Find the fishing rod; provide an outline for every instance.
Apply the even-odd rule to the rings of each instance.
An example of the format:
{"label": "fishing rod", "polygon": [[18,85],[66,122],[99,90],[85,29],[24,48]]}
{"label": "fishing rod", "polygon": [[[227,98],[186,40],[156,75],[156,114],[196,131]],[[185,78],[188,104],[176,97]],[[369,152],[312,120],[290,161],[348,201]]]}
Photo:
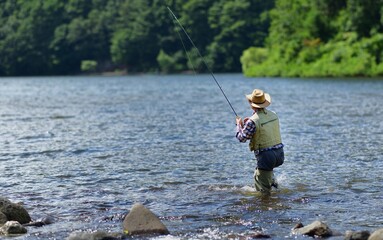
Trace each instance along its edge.
{"label": "fishing rod", "polygon": [[[192,45],[196,50],[198,54],[202,60],[207,69],[210,73],[221,92],[225,98],[227,102],[231,108],[236,117],[238,117],[238,116],[232,105],[226,95],[221,86],[217,80],[211,69],[209,67],[204,58],[197,47],[196,46],[185,29],[176,16],[170,8],[171,7],[167,7],[167,8],[173,17],[179,25],[185,34]],[[186,49],[185,50],[186,52]]]}

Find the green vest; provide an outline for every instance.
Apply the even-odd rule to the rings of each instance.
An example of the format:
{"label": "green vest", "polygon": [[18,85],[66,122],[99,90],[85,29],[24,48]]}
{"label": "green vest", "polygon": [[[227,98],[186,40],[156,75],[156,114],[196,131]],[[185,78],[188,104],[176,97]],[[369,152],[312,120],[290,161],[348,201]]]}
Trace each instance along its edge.
{"label": "green vest", "polygon": [[258,111],[252,116],[249,118],[256,124],[256,131],[252,137],[250,141],[249,146],[251,151],[259,150],[277,145],[278,144],[282,143],[281,138],[279,122],[278,116],[273,112],[269,110],[264,109]]}

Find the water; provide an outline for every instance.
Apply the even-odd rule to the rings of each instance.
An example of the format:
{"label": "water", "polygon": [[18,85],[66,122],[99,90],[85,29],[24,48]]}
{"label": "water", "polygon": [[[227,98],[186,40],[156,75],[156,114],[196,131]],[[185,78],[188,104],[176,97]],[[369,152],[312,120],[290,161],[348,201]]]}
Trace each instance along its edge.
{"label": "water", "polygon": [[28,234],[14,239],[65,239],[73,231],[93,231],[122,232],[122,219],[135,202],[142,203],[158,215],[171,232],[167,239],[221,239],[247,237],[258,231],[271,235],[273,239],[297,238],[306,239],[302,236],[291,235],[291,230],[298,221],[308,224],[315,220],[326,221],[331,228],[343,233],[347,230],[376,230],[383,225],[382,209],[383,157],[383,111],[381,106],[383,94],[383,81],[364,79],[343,80],[313,79],[251,79],[235,74],[216,75],[239,116],[248,116],[251,112],[244,95],[250,93],[255,87],[264,89],[271,94],[273,102],[270,108],[279,114],[286,157],[285,165],[275,170],[281,187],[269,197],[261,197],[254,192],[252,176],[255,164],[246,144],[239,143],[234,137],[234,115],[210,75],[192,76],[183,75],[159,76],[14,78],[0,78],[0,171],[1,195],[15,202],[22,202],[34,219],[52,215],[56,223],[39,228],[28,228]]}

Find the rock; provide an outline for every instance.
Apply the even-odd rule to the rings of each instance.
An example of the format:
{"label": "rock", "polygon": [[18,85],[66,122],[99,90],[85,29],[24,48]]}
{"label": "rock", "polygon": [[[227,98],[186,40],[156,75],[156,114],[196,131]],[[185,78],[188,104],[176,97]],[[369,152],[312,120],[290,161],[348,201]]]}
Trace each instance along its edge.
{"label": "rock", "polygon": [[296,229],[304,227],[305,226],[301,223],[299,223],[295,225],[293,229],[293,230],[297,230]]}
{"label": "rock", "polygon": [[0,197],[0,209],[4,206],[9,205],[11,202],[7,199],[3,197]]}
{"label": "rock", "polygon": [[46,225],[51,224],[55,221],[54,220],[52,217],[48,216],[46,217],[45,217],[41,219],[31,222],[24,224],[22,225],[25,226],[31,226],[40,227]]}
{"label": "rock", "polygon": [[371,234],[369,238],[367,239],[370,240],[383,240],[383,229],[379,229],[377,230]]}
{"label": "rock", "polygon": [[158,217],[149,210],[139,203],[134,205],[129,213],[125,218],[123,222],[123,228],[125,234],[133,235],[142,234],[159,234],[164,235],[169,234],[169,232],[165,225],[160,221]]}
{"label": "rock", "polygon": [[271,236],[263,233],[262,232],[259,232],[255,233],[249,236],[249,239],[258,239],[267,238],[271,238]]}
{"label": "rock", "polygon": [[7,198],[0,197],[0,212],[4,214],[6,217],[8,221],[17,221],[21,224],[27,223],[31,221],[31,218],[25,208],[18,204],[10,202]]}
{"label": "rock", "polygon": [[262,232],[254,232],[256,233],[244,234],[246,235],[238,234],[229,234],[224,238],[227,239],[246,240],[259,239],[271,238],[271,236]]}
{"label": "rock", "polygon": [[4,225],[7,221],[8,220],[6,215],[1,212],[0,213],[0,226]]}
{"label": "rock", "polygon": [[366,231],[361,231],[357,232],[351,231],[347,231],[344,239],[347,240],[367,240],[369,238],[370,234],[370,232]]}
{"label": "rock", "polygon": [[[93,233],[81,232],[75,232],[71,233],[67,239],[68,240],[115,240],[122,239],[120,235],[120,237],[117,236],[118,234],[109,234],[105,232],[101,231],[97,231]],[[113,235],[117,235],[115,236]]]}
{"label": "rock", "polygon": [[7,221],[0,229],[0,233],[5,234],[3,235],[19,234],[23,234],[27,233],[27,229],[20,224],[19,222],[15,221]]}
{"label": "rock", "polygon": [[327,237],[332,236],[332,230],[324,223],[320,221],[314,221],[314,222],[306,226],[299,228],[293,230],[293,233],[298,234],[306,235],[314,237]]}

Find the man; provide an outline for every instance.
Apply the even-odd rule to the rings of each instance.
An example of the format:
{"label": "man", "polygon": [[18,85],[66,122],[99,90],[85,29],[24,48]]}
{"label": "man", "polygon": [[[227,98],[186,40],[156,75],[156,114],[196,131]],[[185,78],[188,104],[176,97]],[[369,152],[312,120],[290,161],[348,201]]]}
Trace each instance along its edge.
{"label": "man", "polygon": [[236,138],[241,142],[245,142],[250,139],[249,148],[250,146],[250,151],[254,151],[257,162],[257,167],[254,174],[255,184],[256,190],[269,194],[273,185],[276,189],[278,186],[273,177],[273,169],[283,164],[284,160],[284,151],[280,132],[279,119],[276,113],[266,109],[271,103],[271,96],[259,89],[254,89],[252,94],[246,95],[246,97],[251,107],[254,112],[252,116],[244,119],[244,121],[239,117],[236,118],[236,123],[237,127]]}

